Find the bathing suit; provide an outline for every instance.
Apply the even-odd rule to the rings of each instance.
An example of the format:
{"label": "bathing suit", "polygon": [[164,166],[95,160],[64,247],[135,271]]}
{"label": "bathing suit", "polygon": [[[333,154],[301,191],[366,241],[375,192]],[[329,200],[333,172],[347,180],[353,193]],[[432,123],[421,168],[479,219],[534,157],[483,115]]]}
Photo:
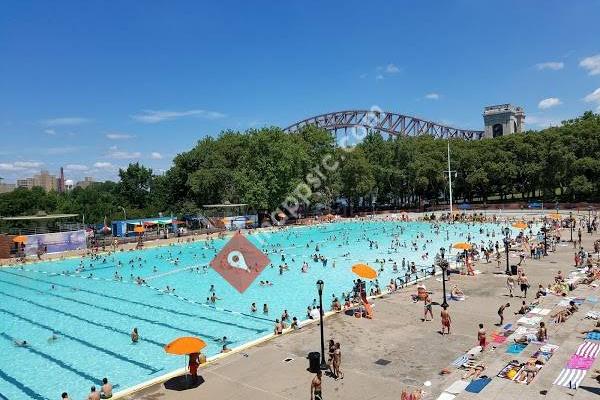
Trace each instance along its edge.
{"label": "bathing suit", "polygon": [[315,390],[314,393],[314,399],[317,400],[323,400],[321,390]]}

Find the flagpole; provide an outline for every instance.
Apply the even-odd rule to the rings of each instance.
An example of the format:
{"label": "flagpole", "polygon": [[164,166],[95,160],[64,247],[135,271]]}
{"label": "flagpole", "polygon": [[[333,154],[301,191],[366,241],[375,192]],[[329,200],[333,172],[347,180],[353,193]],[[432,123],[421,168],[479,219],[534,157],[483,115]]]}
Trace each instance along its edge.
{"label": "flagpole", "polygon": [[450,215],[452,215],[453,209],[452,188],[451,170],[450,159],[450,143],[448,139],[447,148],[447,154],[448,170],[449,190],[449,203]]}

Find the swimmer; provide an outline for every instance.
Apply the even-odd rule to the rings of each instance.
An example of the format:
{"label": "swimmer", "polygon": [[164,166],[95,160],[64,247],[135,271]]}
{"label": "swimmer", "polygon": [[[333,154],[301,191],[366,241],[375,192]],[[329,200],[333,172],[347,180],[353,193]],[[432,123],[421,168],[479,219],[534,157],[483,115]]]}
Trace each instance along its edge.
{"label": "swimmer", "polygon": [[17,347],[27,347],[28,345],[27,341],[25,340],[14,340],[14,345]]}
{"label": "swimmer", "polygon": [[51,343],[59,339],[59,337],[53,332],[51,336],[49,337],[47,341],[50,343]]}
{"label": "swimmer", "polygon": [[139,336],[138,332],[137,327],[134,327],[131,333],[131,339],[132,343],[137,343],[139,340]]}

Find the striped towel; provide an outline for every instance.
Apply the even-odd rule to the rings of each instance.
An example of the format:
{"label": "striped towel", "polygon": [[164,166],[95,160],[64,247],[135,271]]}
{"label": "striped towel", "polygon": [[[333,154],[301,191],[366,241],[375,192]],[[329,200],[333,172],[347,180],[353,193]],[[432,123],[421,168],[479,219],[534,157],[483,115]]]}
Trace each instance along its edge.
{"label": "striped towel", "polygon": [[455,360],[452,363],[453,366],[459,367],[469,360],[469,358],[467,354],[465,354],[459,357]]}
{"label": "striped towel", "polygon": [[597,357],[600,350],[600,343],[590,342],[591,341],[586,341],[580,345],[575,353],[575,355],[591,358],[595,358]]}
{"label": "striped towel", "polygon": [[585,370],[564,368],[556,379],[552,384],[575,389],[576,389],[584,378],[587,371]]}
{"label": "striped towel", "polygon": [[573,355],[569,360],[567,366],[567,368],[571,369],[575,369],[586,370],[590,369],[593,364],[595,360],[594,358],[582,357],[583,356]]}

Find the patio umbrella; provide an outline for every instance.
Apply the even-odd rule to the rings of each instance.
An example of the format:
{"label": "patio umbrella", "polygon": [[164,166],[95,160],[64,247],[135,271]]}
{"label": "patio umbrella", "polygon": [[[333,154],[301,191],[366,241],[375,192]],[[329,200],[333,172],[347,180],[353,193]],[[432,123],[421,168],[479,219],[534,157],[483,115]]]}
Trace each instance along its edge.
{"label": "patio umbrella", "polygon": [[455,243],[452,247],[456,249],[464,250],[468,250],[472,249],[472,245],[468,243],[464,242],[457,242],[459,243]]}
{"label": "patio umbrella", "polygon": [[19,236],[15,236],[12,240],[16,243],[23,243],[23,244],[27,243],[27,236],[23,235],[17,235]]}
{"label": "patio umbrella", "polygon": [[528,227],[528,225],[523,221],[518,221],[511,225],[514,227],[520,229],[524,229]]}
{"label": "patio umbrella", "polygon": [[199,338],[193,337],[181,337],[176,339],[164,346],[165,351],[170,354],[179,355],[186,355],[194,353],[199,353],[207,345],[204,341]]}
{"label": "patio umbrella", "polygon": [[355,264],[352,268],[352,272],[354,273],[358,276],[365,279],[375,279],[377,276],[377,271],[375,270],[371,267],[366,264],[358,263],[360,264]]}
{"label": "patio umbrella", "polygon": [[562,218],[561,214],[557,213],[552,213],[548,215],[548,219],[549,218],[556,220],[560,220]]}

